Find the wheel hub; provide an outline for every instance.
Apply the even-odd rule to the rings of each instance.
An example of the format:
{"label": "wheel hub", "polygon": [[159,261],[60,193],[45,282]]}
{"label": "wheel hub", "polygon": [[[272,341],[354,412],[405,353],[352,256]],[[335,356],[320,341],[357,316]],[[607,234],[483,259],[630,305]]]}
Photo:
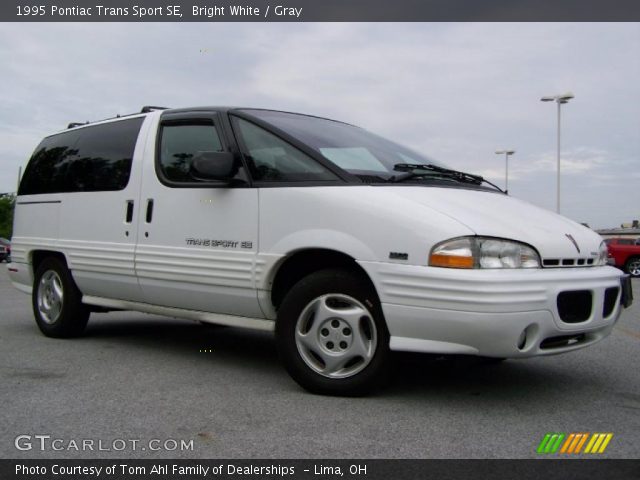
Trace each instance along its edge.
{"label": "wheel hub", "polygon": [[352,343],[353,335],[351,328],[347,322],[339,318],[332,318],[324,321],[318,330],[319,335],[318,342],[327,352],[342,352],[349,349]]}
{"label": "wheel hub", "polygon": [[38,310],[43,321],[48,324],[54,324],[58,319],[62,311],[64,295],[61,278],[54,270],[48,270],[42,276],[38,285],[37,296],[37,302]]}

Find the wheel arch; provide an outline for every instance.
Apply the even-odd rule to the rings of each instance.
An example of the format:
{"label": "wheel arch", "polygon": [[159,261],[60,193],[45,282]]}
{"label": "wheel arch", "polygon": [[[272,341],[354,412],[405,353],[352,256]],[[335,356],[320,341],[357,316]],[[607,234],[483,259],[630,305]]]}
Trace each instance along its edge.
{"label": "wheel arch", "polygon": [[374,284],[368,274],[353,257],[340,251],[326,248],[307,248],[292,252],[284,257],[275,265],[272,275],[270,298],[273,306],[277,311],[284,297],[291,287],[303,278],[315,272],[328,269],[343,269],[357,274],[367,285],[377,297],[377,292]]}
{"label": "wheel arch", "polygon": [[64,265],[68,267],[68,263],[66,257],[62,252],[53,250],[40,249],[36,249],[29,252],[29,262],[31,265],[32,270],[32,274],[35,278],[35,274],[42,262],[47,258],[53,257],[58,259],[64,263]]}

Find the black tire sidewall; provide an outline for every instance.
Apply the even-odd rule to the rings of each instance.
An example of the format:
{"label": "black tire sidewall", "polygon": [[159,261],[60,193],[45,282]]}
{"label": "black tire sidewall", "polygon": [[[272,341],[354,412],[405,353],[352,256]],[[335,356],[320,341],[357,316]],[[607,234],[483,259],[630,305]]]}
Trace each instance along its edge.
{"label": "black tire sidewall", "polygon": [[[362,395],[384,384],[387,376],[389,360],[389,337],[379,300],[375,292],[361,276],[342,270],[323,270],[307,276],[294,285],[285,297],[279,309],[276,327],[276,335],[278,350],[285,367],[294,380],[304,388],[314,393],[349,396]],[[368,310],[375,324],[377,332],[377,340],[376,351],[372,360],[363,370],[351,377],[340,379],[331,379],[312,370],[303,360],[298,350],[295,340],[296,323],[304,308],[315,298],[331,293],[347,295],[361,302]]]}
{"label": "black tire sidewall", "polygon": [[625,265],[625,272],[632,276],[631,277],[635,278],[639,278],[640,276],[640,275],[635,275],[631,273],[631,263],[638,261],[640,259],[637,257],[635,257],[628,260],[627,261]]}
{"label": "black tire sidewall", "polygon": [[[75,283],[68,268],[63,261],[54,257],[44,259],[37,269],[34,278],[32,301],[33,313],[39,328],[44,335],[57,338],[66,338],[78,336],[84,331],[89,317],[89,309],[80,302],[82,296]],[[53,323],[46,323],[39,313],[37,297],[41,278],[47,271],[54,271],[60,278],[63,290],[63,300],[61,312],[57,320]]]}

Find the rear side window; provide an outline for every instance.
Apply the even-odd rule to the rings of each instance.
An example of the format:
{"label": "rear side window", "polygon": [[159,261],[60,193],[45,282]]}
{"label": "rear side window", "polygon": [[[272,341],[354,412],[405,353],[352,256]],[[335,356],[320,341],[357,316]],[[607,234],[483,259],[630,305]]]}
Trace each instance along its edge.
{"label": "rear side window", "polygon": [[21,181],[18,194],[23,195],[53,193],[69,191],[66,182],[66,174],[70,163],[75,157],[77,152],[74,148],[79,137],[79,131],[72,131],[45,138],[36,149],[29,162]]}
{"label": "rear side window", "polygon": [[42,141],[31,158],[20,185],[18,195],[71,192],[114,191],[124,189],[128,183],[136,141],[144,118],[140,117],[74,130],[49,137]]}

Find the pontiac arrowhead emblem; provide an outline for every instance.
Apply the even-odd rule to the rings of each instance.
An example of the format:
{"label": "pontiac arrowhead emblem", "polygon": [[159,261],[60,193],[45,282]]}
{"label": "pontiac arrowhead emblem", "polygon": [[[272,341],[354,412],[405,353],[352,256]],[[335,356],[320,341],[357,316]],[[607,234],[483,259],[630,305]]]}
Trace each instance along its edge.
{"label": "pontiac arrowhead emblem", "polygon": [[577,249],[578,253],[581,253],[581,251],[575,239],[569,234],[565,234],[566,237],[572,242],[576,249]]}

